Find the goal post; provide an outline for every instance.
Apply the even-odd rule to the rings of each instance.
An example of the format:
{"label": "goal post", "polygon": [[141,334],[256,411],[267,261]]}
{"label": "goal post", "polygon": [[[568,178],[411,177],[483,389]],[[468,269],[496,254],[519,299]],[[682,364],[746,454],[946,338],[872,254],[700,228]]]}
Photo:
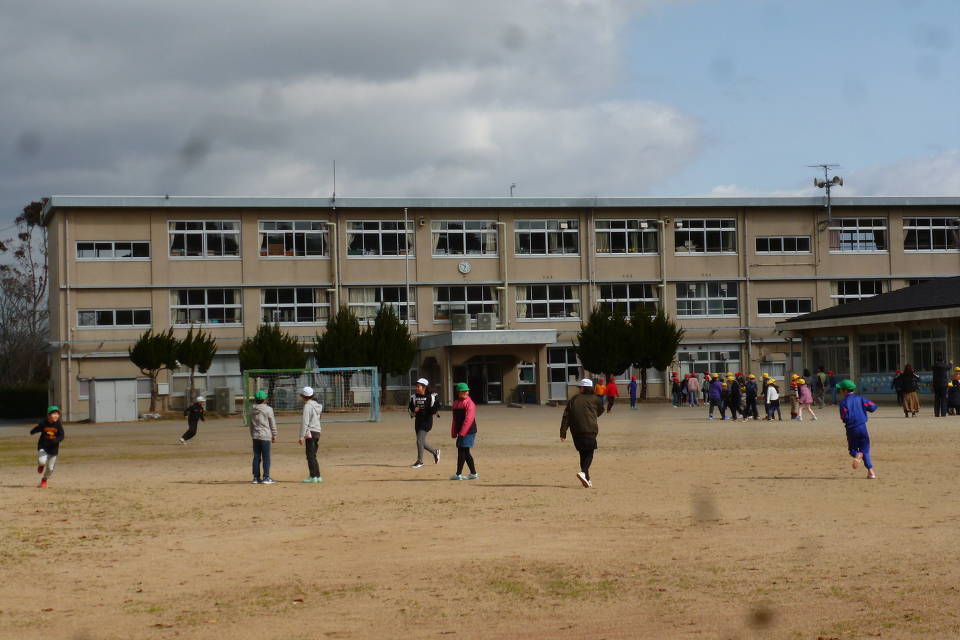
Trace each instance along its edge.
{"label": "goal post", "polygon": [[278,423],[300,423],[302,412],[301,391],[304,386],[313,387],[316,399],[324,406],[322,421],[327,422],[377,422],[380,418],[380,383],[376,367],[341,367],[337,368],[293,369],[259,369],[245,370],[242,375],[243,393],[243,423],[249,423],[255,393],[259,390],[267,391],[269,396],[267,401],[273,409]]}

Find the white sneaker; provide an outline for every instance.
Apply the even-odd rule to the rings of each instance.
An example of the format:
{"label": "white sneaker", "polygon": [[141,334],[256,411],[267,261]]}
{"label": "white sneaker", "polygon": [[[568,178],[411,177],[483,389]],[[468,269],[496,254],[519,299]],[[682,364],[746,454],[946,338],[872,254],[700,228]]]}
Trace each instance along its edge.
{"label": "white sneaker", "polygon": [[435,464],[439,463],[441,451],[437,449],[434,455]]}
{"label": "white sneaker", "polygon": [[471,473],[466,476],[466,479],[469,480],[478,479],[480,474],[476,473]]}
{"label": "white sneaker", "polygon": [[582,485],[586,488],[591,488],[592,484],[586,477],[585,473],[581,471],[576,474]]}
{"label": "white sneaker", "polygon": [[420,468],[424,466],[423,463],[418,461],[411,465],[411,468]]}
{"label": "white sneaker", "polygon": [[465,480],[466,478],[465,476],[458,474],[453,474],[450,478],[450,480]]}
{"label": "white sneaker", "polygon": [[179,441],[181,445],[185,445],[186,444],[186,440],[185,442],[184,438],[180,437],[179,440]]}

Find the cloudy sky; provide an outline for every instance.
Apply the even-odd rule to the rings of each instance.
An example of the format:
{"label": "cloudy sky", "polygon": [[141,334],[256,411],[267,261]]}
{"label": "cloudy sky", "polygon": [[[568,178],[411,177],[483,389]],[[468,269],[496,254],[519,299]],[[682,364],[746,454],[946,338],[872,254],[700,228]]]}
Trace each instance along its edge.
{"label": "cloudy sky", "polygon": [[332,163],[337,162],[337,193],[342,196],[504,196],[513,182],[523,196],[659,196],[806,193],[814,171],[804,165],[825,161],[841,163],[845,195],[960,194],[960,4],[954,0],[842,0],[814,4],[789,0],[293,0],[166,0],[159,2],[120,0],[0,1],[0,230],[32,199],[51,194],[124,194],[328,196],[332,189]]}

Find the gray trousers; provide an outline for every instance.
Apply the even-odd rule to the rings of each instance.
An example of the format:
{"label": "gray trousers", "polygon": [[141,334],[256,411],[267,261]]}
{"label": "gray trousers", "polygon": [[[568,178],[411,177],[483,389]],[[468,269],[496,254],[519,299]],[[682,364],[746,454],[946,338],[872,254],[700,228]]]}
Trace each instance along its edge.
{"label": "gray trousers", "polygon": [[431,448],[427,442],[427,438],[428,432],[423,430],[416,430],[417,444],[417,461],[422,462],[423,460],[423,454],[424,450],[429,451],[435,458],[437,454],[437,449]]}

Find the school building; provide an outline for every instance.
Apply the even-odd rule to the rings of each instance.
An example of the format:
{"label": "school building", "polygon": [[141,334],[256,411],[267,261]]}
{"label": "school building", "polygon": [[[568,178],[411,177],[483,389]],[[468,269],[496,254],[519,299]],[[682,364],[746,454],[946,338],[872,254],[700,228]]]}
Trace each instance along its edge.
{"label": "school building", "polygon": [[[146,410],[149,386],[127,356],[127,349],[145,329],[204,327],[216,337],[220,350],[211,370],[199,377],[198,386],[209,394],[220,387],[240,396],[239,344],[263,322],[277,322],[308,344],[338,305],[350,306],[364,322],[383,304],[391,304],[419,338],[420,351],[408,375],[387,381],[390,389],[403,390],[420,374],[433,379],[444,398],[452,398],[452,383],[466,379],[479,402],[564,400],[583,373],[571,345],[582,319],[596,304],[625,311],[661,307],[687,331],[672,368],[677,371],[766,371],[779,378],[788,370],[812,365],[819,339],[776,325],[784,320],[932,280],[960,275],[960,197],[836,197],[829,220],[822,198],[292,198],[52,196],[45,208],[49,239],[52,393],[72,420],[87,416],[91,380],[135,380],[140,412]],[[183,407],[187,372],[177,371],[161,379],[164,408]],[[651,394],[663,394],[664,372],[650,371]],[[949,329],[948,345],[956,345],[955,329]]]}

